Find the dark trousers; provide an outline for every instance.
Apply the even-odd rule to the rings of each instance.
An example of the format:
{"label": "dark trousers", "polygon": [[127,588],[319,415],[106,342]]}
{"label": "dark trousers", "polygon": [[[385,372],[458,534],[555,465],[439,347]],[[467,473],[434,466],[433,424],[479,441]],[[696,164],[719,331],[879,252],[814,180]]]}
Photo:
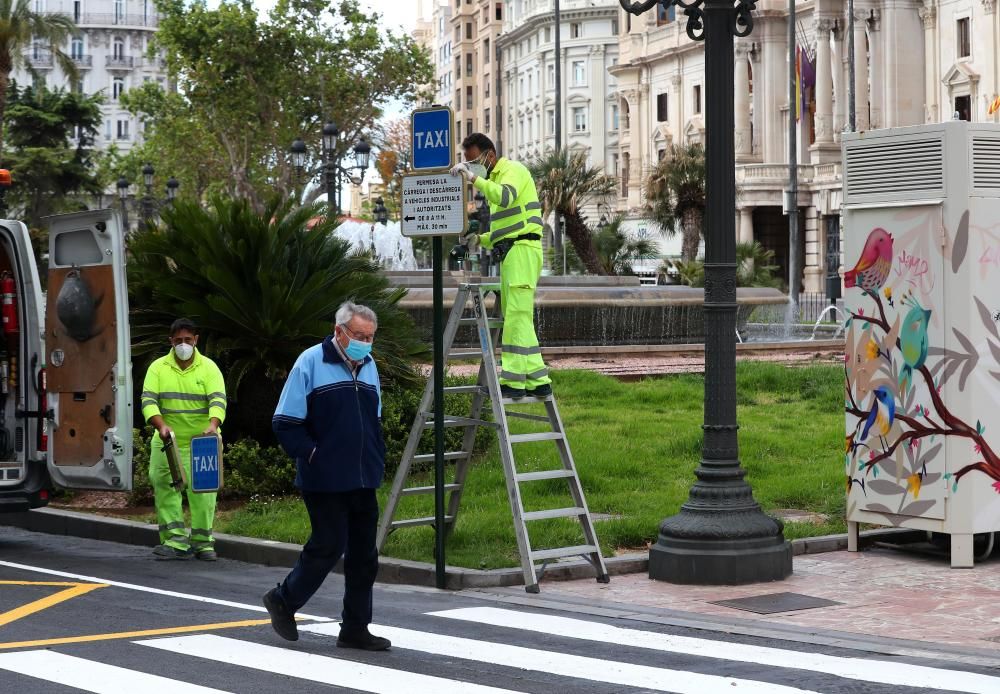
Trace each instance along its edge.
{"label": "dark trousers", "polygon": [[294,567],[280,587],[278,593],[288,609],[293,612],[300,610],[320,587],[341,557],[345,557],[344,565],[345,587],[342,629],[351,630],[365,628],[372,620],[372,594],[378,568],[378,556],[376,541],[379,510],[375,489],[358,489],[347,492],[326,493],[306,492],[302,494],[311,521],[311,534]]}

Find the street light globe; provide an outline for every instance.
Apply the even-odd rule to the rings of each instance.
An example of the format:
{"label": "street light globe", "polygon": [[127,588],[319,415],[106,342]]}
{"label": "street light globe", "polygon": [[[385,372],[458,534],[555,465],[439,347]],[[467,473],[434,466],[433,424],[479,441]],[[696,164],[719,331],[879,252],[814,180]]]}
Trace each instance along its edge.
{"label": "street light globe", "polygon": [[370,159],[371,147],[362,135],[354,147],[353,150],[355,158],[356,167],[363,172],[368,168]]}
{"label": "street light globe", "polygon": [[123,177],[120,177],[116,184],[118,191],[120,199],[125,200],[128,194],[128,189],[130,185],[129,181]]}
{"label": "street light globe", "polygon": [[305,164],[306,150],[306,146],[303,140],[299,139],[295,139],[291,145],[290,150],[293,165],[298,169],[302,169]]}
{"label": "street light globe", "polygon": [[168,180],[166,184],[167,192],[167,199],[171,201],[176,198],[179,185],[179,181],[175,177],[171,176]]}
{"label": "street light globe", "polygon": [[153,179],[155,171],[153,166],[149,162],[142,167],[142,172],[144,180],[144,183],[147,188],[151,187],[153,183]]}
{"label": "street light globe", "polygon": [[323,139],[323,146],[326,151],[331,151],[335,149],[340,133],[339,129],[334,121],[328,121],[323,127],[322,131]]}

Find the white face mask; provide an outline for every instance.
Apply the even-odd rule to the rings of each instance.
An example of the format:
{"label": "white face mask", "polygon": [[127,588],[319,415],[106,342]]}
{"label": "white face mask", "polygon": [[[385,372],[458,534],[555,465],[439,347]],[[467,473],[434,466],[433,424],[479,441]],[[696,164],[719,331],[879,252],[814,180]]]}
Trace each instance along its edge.
{"label": "white face mask", "polygon": [[194,346],[189,344],[181,343],[174,346],[174,352],[176,357],[181,361],[186,361],[192,357],[194,352]]}
{"label": "white face mask", "polygon": [[468,162],[467,165],[469,169],[473,175],[479,178],[488,178],[487,171],[486,167],[482,164],[477,162]]}

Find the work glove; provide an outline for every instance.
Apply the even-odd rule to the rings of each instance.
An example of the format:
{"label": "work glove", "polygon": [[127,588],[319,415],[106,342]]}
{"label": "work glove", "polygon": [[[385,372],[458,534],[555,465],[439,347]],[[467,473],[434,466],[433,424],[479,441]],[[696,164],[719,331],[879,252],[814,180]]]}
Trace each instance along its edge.
{"label": "work glove", "polygon": [[449,173],[454,176],[462,176],[471,182],[475,177],[475,176],[471,168],[467,162],[461,162],[450,169]]}

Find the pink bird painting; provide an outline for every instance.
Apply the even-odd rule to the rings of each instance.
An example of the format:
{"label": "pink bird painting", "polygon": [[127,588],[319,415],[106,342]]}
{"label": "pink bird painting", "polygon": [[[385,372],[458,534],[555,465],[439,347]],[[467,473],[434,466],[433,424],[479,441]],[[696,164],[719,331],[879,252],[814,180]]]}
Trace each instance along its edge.
{"label": "pink bird painting", "polygon": [[846,288],[859,287],[866,292],[875,293],[884,285],[890,273],[893,256],[893,237],[884,229],[880,227],[872,230],[865,244],[861,255],[854,268],[844,273],[844,279]]}

